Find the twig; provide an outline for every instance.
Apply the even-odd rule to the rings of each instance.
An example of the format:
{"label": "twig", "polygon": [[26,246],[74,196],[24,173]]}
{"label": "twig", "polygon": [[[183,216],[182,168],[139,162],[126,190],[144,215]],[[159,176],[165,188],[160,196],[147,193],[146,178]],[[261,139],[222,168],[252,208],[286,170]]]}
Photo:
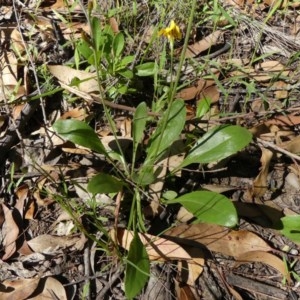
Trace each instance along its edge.
{"label": "twig", "polygon": [[288,156],[293,159],[300,161],[300,156],[299,156],[288,151],[278,146],[273,143],[266,141],[263,140],[259,138],[256,139],[259,144],[265,147],[271,148],[276,151],[284,154]]}
{"label": "twig", "polygon": [[124,270],[123,267],[120,266],[113,274],[110,279],[110,280],[107,285],[106,285],[102,288],[100,292],[97,296],[96,300],[99,300],[104,299],[106,294],[109,290],[114,284],[117,279],[119,278],[123,271]]}

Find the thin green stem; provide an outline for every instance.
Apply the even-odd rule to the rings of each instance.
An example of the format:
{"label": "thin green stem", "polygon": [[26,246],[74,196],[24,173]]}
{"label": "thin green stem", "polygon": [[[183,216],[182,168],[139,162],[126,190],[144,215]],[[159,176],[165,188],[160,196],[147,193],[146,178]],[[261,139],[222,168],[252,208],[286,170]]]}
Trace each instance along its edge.
{"label": "thin green stem", "polygon": [[[167,108],[165,116],[163,118],[163,123],[161,128],[162,128],[161,132],[164,132],[166,129],[170,114],[172,105],[175,99],[177,88],[181,73],[181,70],[183,66],[185,59],[185,55],[187,50],[189,39],[190,34],[193,22],[196,5],[197,1],[193,0],[187,28],[184,43],[181,54],[179,64],[179,66],[176,74],[175,81],[172,80],[171,87],[169,92],[168,101],[168,108]],[[153,157],[154,157],[153,160],[157,157],[159,148],[162,141],[163,136],[161,133],[159,137],[159,142],[156,150]],[[171,52],[171,66],[173,63],[173,58],[174,60],[173,53],[173,47],[172,40],[170,44]],[[151,160],[150,164],[151,164],[155,163]],[[172,73],[172,68],[171,71]]]}

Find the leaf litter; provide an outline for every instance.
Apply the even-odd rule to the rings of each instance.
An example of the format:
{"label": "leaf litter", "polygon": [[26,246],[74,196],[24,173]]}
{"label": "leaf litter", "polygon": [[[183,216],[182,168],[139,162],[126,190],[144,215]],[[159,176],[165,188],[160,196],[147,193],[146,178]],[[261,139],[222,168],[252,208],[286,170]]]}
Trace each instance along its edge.
{"label": "leaf litter", "polygon": [[[138,233],[150,261],[157,263],[155,273],[163,276],[165,264],[172,264],[173,270],[163,286],[169,286],[168,295],[181,299],[204,299],[208,289],[204,293],[205,280],[217,280],[213,284],[216,289],[226,291],[223,298],[229,300],[231,295],[238,299],[262,299],[255,289],[247,289],[243,283],[255,276],[257,282],[264,285],[264,278],[268,277],[268,285],[281,288],[287,298],[300,291],[296,279],[287,263],[298,259],[299,233],[296,229],[299,213],[299,115],[299,63],[297,57],[300,48],[299,33],[299,16],[294,15],[299,5],[296,1],[283,1],[279,4],[269,1],[226,1],[218,6],[223,17],[215,24],[211,16],[200,27],[194,24],[194,31],[185,54],[186,59],[180,79],[182,86],[175,96],[184,100],[184,105],[179,101],[173,106],[183,106],[189,115],[183,124],[186,136],[211,129],[213,125],[228,123],[240,125],[252,132],[255,138],[247,148],[223,161],[214,160],[195,168],[186,163],[181,149],[167,131],[161,150],[161,160],[156,162],[157,178],[149,186],[153,193],[144,205],[143,211],[149,233]],[[109,292],[115,299],[124,299],[124,291],[116,279],[110,282],[111,274],[105,270],[111,266],[117,266],[116,258],[106,256],[104,251],[95,248],[94,261],[89,261],[89,240],[94,235],[103,249],[108,244],[103,232],[122,248],[129,251],[134,232],[122,228],[126,222],[125,212],[115,215],[114,195],[104,190],[95,208],[92,193],[87,192],[89,179],[101,171],[105,174],[109,167],[102,154],[104,147],[120,157],[111,143],[117,140],[110,125],[101,116],[103,103],[108,105],[115,120],[121,117],[116,129],[124,137],[127,151],[132,143],[131,126],[132,115],[138,105],[135,98],[129,99],[128,94],[122,91],[114,103],[102,102],[102,95],[118,84],[111,76],[99,84],[93,69],[76,68],[72,47],[62,46],[82,37],[89,43],[90,30],[81,5],[70,7],[63,1],[37,3],[30,1],[26,10],[8,5],[0,13],[2,19],[23,22],[22,27],[14,22],[9,26],[1,23],[0,30],[7,38],[1,38],[1,64],[0,101],[4,109],[0,119],[3,185],[1,192],[1,259],[2,263],[0,299],[74,299],[84,292],[84,283],[94,282],[99,290],[102,285],[94,279],[99,278],[113,287]],[[184,212],[186,219],[176,214],[180,211],[176,201],[169,207],[164,196],[168,189],[179,195],[208,188],[214,192],[219,191],[232,201],[240,219],[236,229],[205,223],[195,224],[189,212]],[[54,135],[51,125],[59,119],[92,120],[97,134],[93,143],[96,154],[60,138]],[[135,42],[139,40],[140,45],[133,44],[136,62],[142,58],[140,47],[151,42],[151,38],[136,33]],[[27,99],[43,93],[46,102],[29,114]],[[110,17],[107,21],[115,35],[123,30],[118,18]],[[161,111],[150,104],[143,117],[160,116]],[[104,226],[101,232],[89,217],[95,213]],[[170,141],[174,144],[174,153],[168,155],[164,152]],[[279,14],[286,14],[285,33],[278,29],[283,24]],[[62,282],[73,283],[81,292],[66,288]],[[175,170],[176,184],[164,179]],[[49,70],[52,80],[45,90],[44,81]],[[64,200],[60,187],[67,188],[69,197]],[[34,18],[30,15],[35,9],[45,15]],[[146,7],[139,3],[137,12],[144,15]],[[179,57],[183,48],[176,45],[175,56]],[[27,114],[31,116],[24,126],[20,120]],[[61,217],[63,208],[69,213],[70,219]],[[242,273],[239,285],[231,279]],[[144,132],[139,132],[139,139],[148,142]],[[197,109],[206,102],[211,103],[206,110]],[[154,7],[148,13],[152,17],[159,12]],[[175,284],[177,295],[172,294],[170,284]],[[71,23],[65,22],[68,14],[75,19]],[[292,269],[298,274],[300,267],[297,262]],[[165,81],[172,84],[172,77],[166,75]],[[49,16],[59,16],[59,20],[51,21]],[[137,96],[148,98],[146,87],[144,93]],[[267,296],[276,297],[271,288]],[[147,86],[147,80],[135,83]],[[103,145],[97,141],[98,137],[103,137]],[[180,164],[185,166],[181,171],[176,170]],[[96,299],[97,291],[88,298]],[[158,54],[153,50],[151,61]],[[93,274],[89,270],[89,264],[93,265]],[[106,22],[105,17],[100,15],[101,22]],[[10,39],[10,47],[3,47]],[[227,272],[231,280],[222,275]],[[183,17],[181,27],[187,22]],[[28,54],[31,46],[35,52]],[[64,282],[56,275],[64,276]],[[217,24],[218,30],[211,30]],[[41,78],[36,77],[37,69]]]}

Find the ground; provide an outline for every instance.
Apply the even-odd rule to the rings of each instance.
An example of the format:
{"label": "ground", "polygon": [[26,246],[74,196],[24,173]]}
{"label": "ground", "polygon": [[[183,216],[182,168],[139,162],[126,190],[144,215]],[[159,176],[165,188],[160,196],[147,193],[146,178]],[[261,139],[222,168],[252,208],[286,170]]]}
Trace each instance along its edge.
{"label": "ground", "polygon": [[299,231],[300,174],[299,169],[300,79],[300,3],[296,1],[168,1],[45,1],[4,1],[0,8],[0,60],[1,68],[0,163],[1,173],[0,240],[1,246],[0,299],[298,299],[300,294]]}

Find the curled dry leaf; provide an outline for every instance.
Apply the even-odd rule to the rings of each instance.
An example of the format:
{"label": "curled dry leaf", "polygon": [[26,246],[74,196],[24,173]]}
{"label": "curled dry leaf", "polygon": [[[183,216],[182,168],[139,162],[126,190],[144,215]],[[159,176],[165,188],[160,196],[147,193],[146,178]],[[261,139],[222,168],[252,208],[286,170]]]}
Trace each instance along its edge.
{"label": "curled dry leaf", "polygon": [[238,265],[249,262],[259,262],[264,263],[272,267],[282,274],[284,278],[286,278],[289,284],[291,281],[290,274],[283,260],[274,255],[273,254],[262,251],[253,251],[251,252],[247,252],[243,254],[236,258],[237,262],[236,265]]}
{"label": "curled dry leaf", "polygon": [[252,189],[251,191],[252,197],[260,197],[264,195],[268,188],[267,180],[267,176],[268,176],[270,162],[273,156],[273,152],[268,149],[261,147],[262,152],[261,159],[261,167],[260,172],[254,180],[253,183]]}
{"label": "curled dry leaf", "polygon": [[40,279],[41,278],[34,278],[32,279],[23,279],[11,281],[12,280],[6,280],[1,284],[0,289],[0,299],[3,300],[11,300],[16,299],[20,300],[27,299],[35,291],[39,283]]}
{"label": "curled dry leaf", "polygon": [[[145,245],[148,256],[150,260],[159,260],[163,261],[174,260],[191,260],[191,256],[180,246],[174,242],[170,241],[166,239],[155,236],[149,234],[145,234],[139,233],[139,238],[140,236],[141,242]],[[110,234],[112,239],[122,247],[128,251],[134,235],[133,231],[129,231],[125,229],[118,228],[117,233],[115,230],[111,230]]]}
{"label": "curled dry leaf", "polygon": [[165,232],[164,237],[169,238],[175,241],[179,244],[195,245],[195,242],[205,246],[212,251],[221,253],[230,256],[237,257],[249,251],[271,251],[272,249],[265,241],[253,233],[245,230],[235,231],[222,226],[211,224],[202,223],[198,224],[185,225],[187,224],[180,225]]}

